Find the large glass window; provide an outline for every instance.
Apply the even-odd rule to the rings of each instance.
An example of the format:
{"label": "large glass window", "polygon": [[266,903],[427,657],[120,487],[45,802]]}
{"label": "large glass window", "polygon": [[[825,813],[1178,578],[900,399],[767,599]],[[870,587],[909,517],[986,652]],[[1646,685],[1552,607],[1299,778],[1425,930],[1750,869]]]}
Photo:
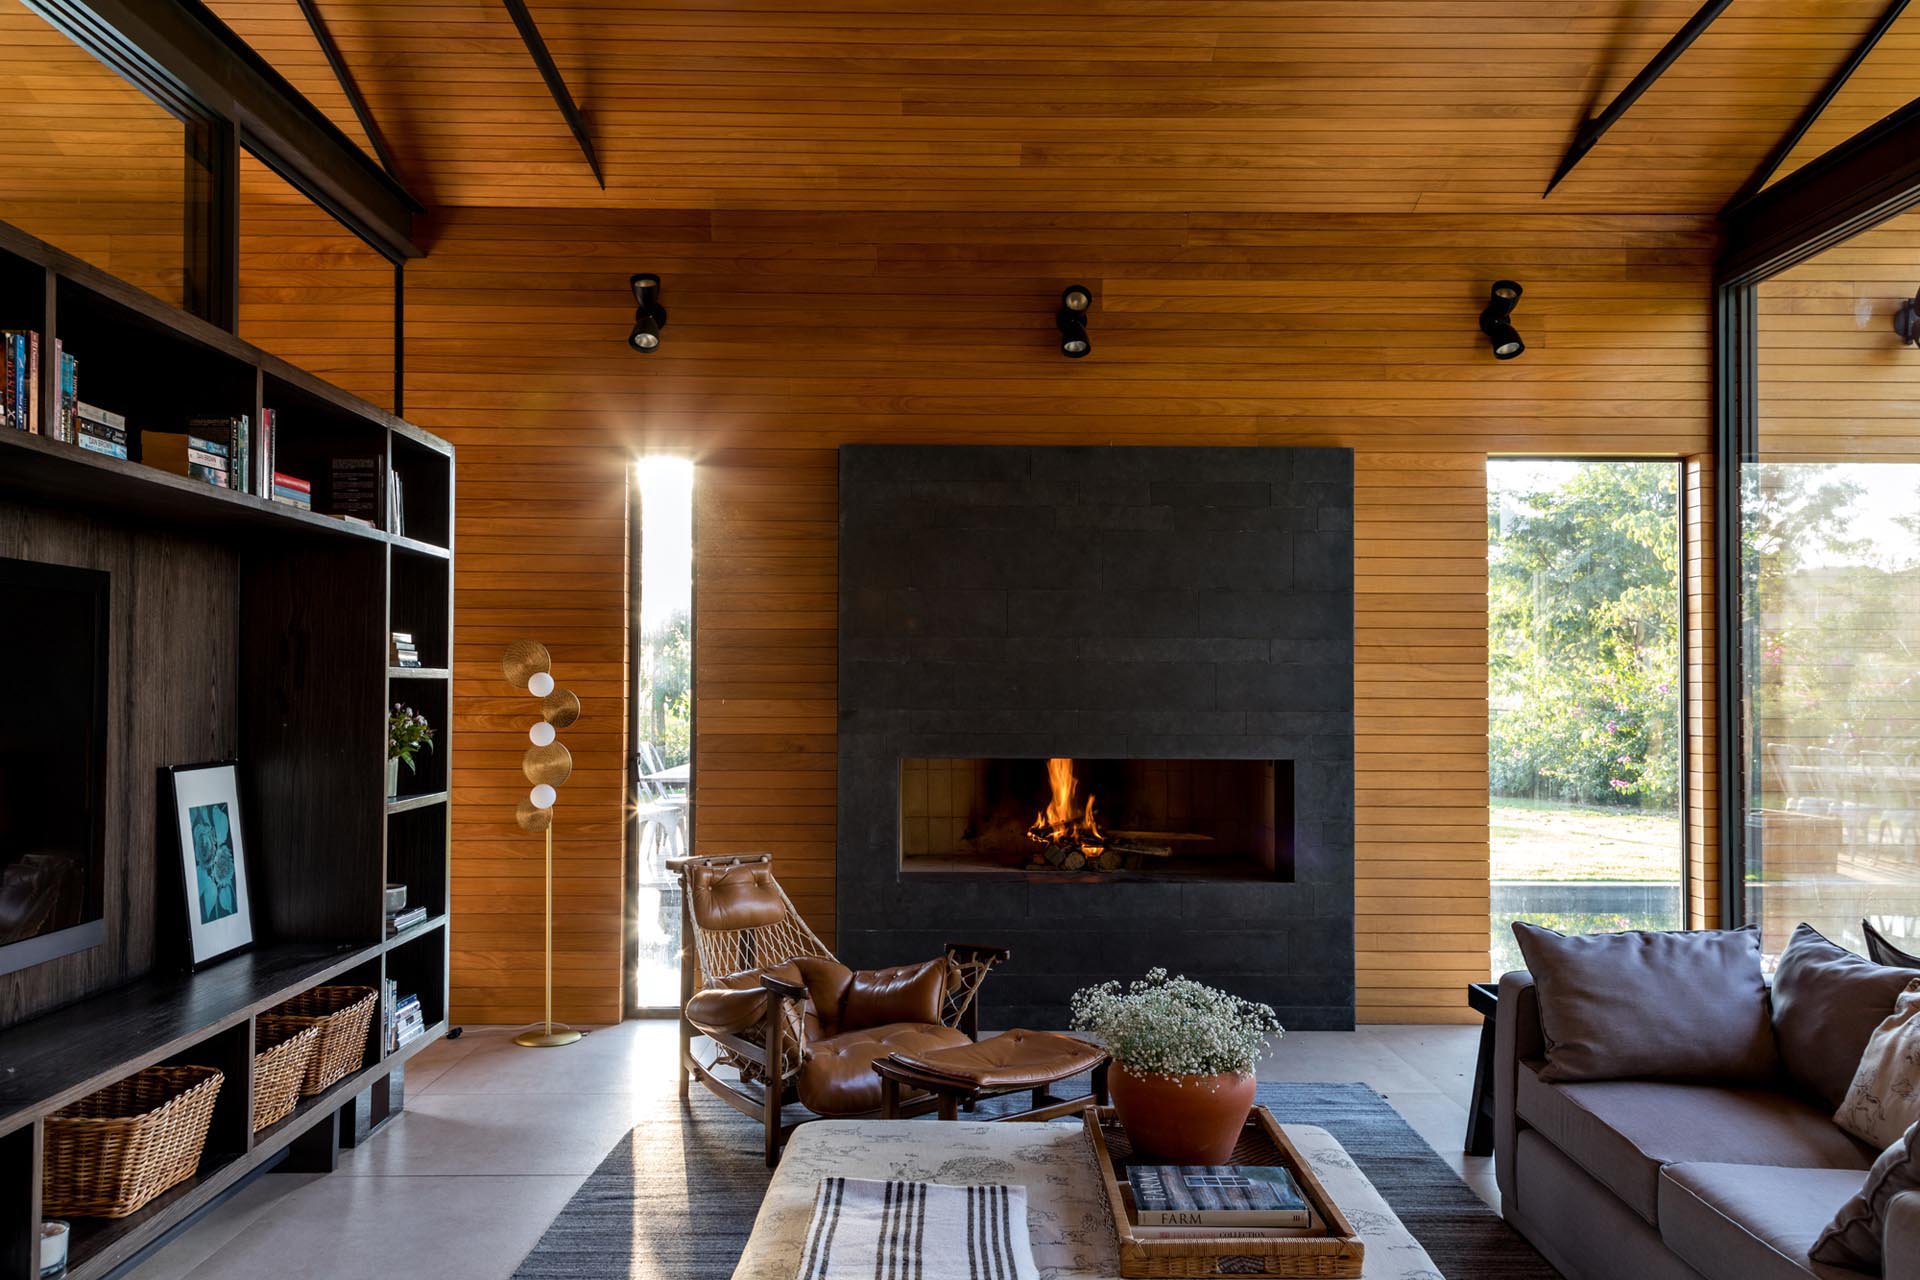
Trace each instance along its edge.
{"label": "large glass window", "polygon": [[1569,932],[1683,928],[1681,784],[1681,546],[1679,466],[1674,461],[1498,460],[1488,466],[1489,688],[1492,973],[1523,968],[1508,923],[1523,919]]}
{"label": "large glass window", "polygon": [[378,406],[395,409],[395,267],[390,261],[251,154],[242,151],[239,170],[239,336]]}
{"label": "large glass window", "polygon": [[0,0],[0,100],[6,104],[5,125],[0,128],[0,219],[174,305],[186,305],[186,247],[192,202],[205,198],[191,180],[185,124],[16,0]]}
{"label": "large glass window", "polygon": [[1758,285],[1757,433],[1754,456],[1741,470],[1741,530],[1745,887],[1747,919],[1762,928],[1764,949],[1776,953],[1801,920],[1858,950],[1863,918],[1898,939],[1920,946],[1920,434],[1913,417],[1920,400],[1920,352],[1903,344],[1892,321],[1920,277],[1920,213],[1909,212]]}

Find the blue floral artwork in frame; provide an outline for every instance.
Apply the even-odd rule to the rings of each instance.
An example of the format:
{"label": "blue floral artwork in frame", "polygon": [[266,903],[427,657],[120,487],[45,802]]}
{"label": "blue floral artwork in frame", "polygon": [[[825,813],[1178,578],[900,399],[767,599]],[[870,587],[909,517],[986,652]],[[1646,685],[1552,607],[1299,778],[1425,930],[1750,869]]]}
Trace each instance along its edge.
{"label": "blue floral artwork in frame", "polygon": [[223,801],[192,807],[188,809],[196,869],[200,918],[203,924],[226,918],[237,911],[233,848],[228,807]]}

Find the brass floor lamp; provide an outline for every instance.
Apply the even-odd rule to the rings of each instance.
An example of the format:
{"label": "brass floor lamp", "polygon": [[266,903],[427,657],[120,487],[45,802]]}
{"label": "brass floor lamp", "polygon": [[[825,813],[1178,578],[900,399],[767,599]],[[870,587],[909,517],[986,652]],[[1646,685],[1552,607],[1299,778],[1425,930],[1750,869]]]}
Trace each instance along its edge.
{"label": "brass floor lamp", "polygon": [[533,788],[516,806],[516,822],[523,830],[545,834],[544,965],[544,1019],[516,1035],[514,1043],[528,1047],[555,1047],[579,1041],[583,1033],[553,1020],[553,807],[557,798],[556,788],[570,777],[572,762],[569,750],[557,740],[557,730],[575,724],[580,714],[580,701],[572,691],[557,688],[550,673],[551,657],[544,644],[524,639],[511,642],[502,655],[502,671],[509,684],[540,699],[540,718],[527,731],[531,745],[523,757],[523,773]]}

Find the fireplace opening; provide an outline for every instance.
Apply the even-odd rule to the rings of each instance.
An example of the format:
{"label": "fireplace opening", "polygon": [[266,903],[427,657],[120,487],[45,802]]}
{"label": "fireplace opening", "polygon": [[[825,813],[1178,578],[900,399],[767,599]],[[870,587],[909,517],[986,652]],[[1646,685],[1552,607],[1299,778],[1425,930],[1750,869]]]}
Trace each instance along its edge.
{"label": "fireplace opening", "polygon": [[1102,759],[1054,758],[904,758],[900,764],[900,867],[903,875],[1018,876],[1038,881],[1099,882],[1117,880],[1188,878],[1288,881],[1293,877],[1293,764],[1283,760]]}

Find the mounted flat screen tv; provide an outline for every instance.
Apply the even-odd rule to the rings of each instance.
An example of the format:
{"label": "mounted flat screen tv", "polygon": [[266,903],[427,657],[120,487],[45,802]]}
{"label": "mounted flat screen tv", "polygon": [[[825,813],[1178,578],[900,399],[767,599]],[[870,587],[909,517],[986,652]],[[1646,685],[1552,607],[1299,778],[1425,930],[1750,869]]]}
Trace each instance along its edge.
{"label": "mounted flat screen tv", "polygon": [[12,710],[0,718],[0,975],[97,946],[106,939],[103,912],[109,574],[98,571],[0,558],[0,674],[14,693]]}

